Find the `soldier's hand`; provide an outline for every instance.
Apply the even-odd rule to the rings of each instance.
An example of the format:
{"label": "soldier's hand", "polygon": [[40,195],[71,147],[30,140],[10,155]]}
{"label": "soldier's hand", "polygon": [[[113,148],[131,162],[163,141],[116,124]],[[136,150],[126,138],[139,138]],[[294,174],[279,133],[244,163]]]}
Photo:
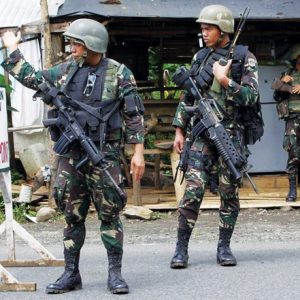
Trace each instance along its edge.
{"label": "soldier's hand", "polygon": [[17,49],[19,43],[21,39],[21,33],[19,30],[16,35],[14,32],[10,31],[6,31],[3,36],[2,38],[3,42],[3,46],[7,48],[12,52]]}
{"label": "soldier's hand", "polygon": [[134,180],[137,181],[141,180],[142,177],[144,173],[145,167],[144,154],[143,156],[144,146],[143,144],[135,144],[134,147],[134,154],[131,160],[130,168],[130,172],[132,175]]}
{"label": "soldier's hand", "polygon": [[176,152],[179,154],[182,152],[185,140],[184,133],[183,135],[183,131],[180,127],[176,128],[176,132],[175,137],[173,144],[173,146]]}
{"label": "soldier's hand", "polygon": [[282,77],[281,80],[282,81],[285,83],[288,83],[294,80],[292,76],[288,75],[286,75]]}
{"label": "soldier's hand", "polygon": [[292,94],[300,94],[300,84],[293,86],[292,89]]}
{"label": "soldier's hand", "polygon": [[230,68],[232,63],[232,60],[228,60],[228,63],[225,65],[224,66],[219,63],[218,61],[213,64],[213,73],[218,82],[220,82],[221,83],[224,78],[227,77]]}

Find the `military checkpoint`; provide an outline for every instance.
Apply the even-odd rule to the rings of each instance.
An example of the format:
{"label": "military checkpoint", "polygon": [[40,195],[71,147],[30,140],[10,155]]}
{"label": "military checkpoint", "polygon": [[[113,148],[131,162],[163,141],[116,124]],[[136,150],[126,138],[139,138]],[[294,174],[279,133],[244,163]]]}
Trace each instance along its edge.
{"label": "military checkpoint", "polygon": [[299,280],[300,276],[299,201],[298,194],[300,147],[300,36],[298,29],[300,9],[294,2],[270,1],[248,3],[242,0],[237,4],[224,0],[220,2],[164,0],[140,1],[136,0],[74,1],[31,0],[26,3],[16,0],[8,4],[1,3],[0,145],[0,296],[4,299],[49,299],[55,297],[66,299],[114,299],[119,296],[128,299],[296,299],[300,296]]}

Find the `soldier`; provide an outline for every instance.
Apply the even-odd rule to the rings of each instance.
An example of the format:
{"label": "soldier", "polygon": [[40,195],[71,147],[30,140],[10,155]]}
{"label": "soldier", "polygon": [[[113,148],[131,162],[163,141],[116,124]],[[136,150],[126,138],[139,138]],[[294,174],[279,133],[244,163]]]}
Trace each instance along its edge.
{"label": "soldier", "polygon": [[[192,76],[205,83],[202,89],[202,94],[214,98],[223,115],[223,119],[221,122],[228,133],[237,150],[242,154],[245,150],[243,135],[243,125],[239,118],[239,107],[255,104],[258,98],[258,92],[257,61],[253,54],[248,51],[248,47],[237,45],[234,50],[233,57],[224,67],[219,63],[219,59],[227,54],[230,47],[230,41],[229,34],[234,33],[234,19],[230,9],[221,5],[209,5],[202,9],[197,22],[201,24],[202,37],[207,46],[195,55],[192,63],[191,72]],[[219,176],[219,186],[218,191],[221,198],[221,203],[219,211],[219,239],[217,249],[217,262],[223,266],[235,266],[237,262],[230,248],[230,242],[239,212],[239,180],[235,180],[213,144],[204,133],[194,141],[189,152],[188,168],[185,174],[186,184],[185,192],[178,209],[179,214],[178,221],[177,242],[175,252],[170,264],[171,268],[186,268],[188,264],[188,245],[192,231],[195,225],[204,193],[212,172],[217,168]],[[184,103],[195,103],[191,96],[187,94],[184,101],[179,102],[173,123],[176,129],[174,147],[178,153],[182,153],[184,142],[189,138],[186,128],[193,128],[197,121],[190,117],[184,109]],[[205,66],[212,66],[211,71]]]}
{"label": "soldier", "polygon": [[280,118],[285,120],[285,130],[283,142],[283,147],[288,153],[288,157],[286,170],[289,180],[289,191],[285,201],[290,202],[294,202],[297,198],[297,182],[298,166],[300,162],[300,109],[300,48],[298,44],[291,50],[291,66],[287,71],[283,73],[280,79],[282,83],[275,87],[274,98],[277,102],[277,110]]}
{"label": "soldier", "polygon": [[[100,146],[100,129],[92,128],[95,135],[91,137],[97,146],[102,148],[105,158],[109,165],[108,170],[120,187],[124,188],[120,164],[120,147],[123,124],[125,128],[124,135],[127,143],[132,144],[134,148],[134,154],[131,161],[131,172],[135,180],[140,180],[144,172],[145,164],[143,154],[144,145],[143,110],[142,101],[138,94],[135,80],[131,71],[124,65],[105,57],[109,38],[106,28],[99,22],[89,19],[80,19],[73,22],[64,34],[65,38],[69,41],[72,54],[71,60],[43,71],[46,77],[51,79],[57,87],[72,99],[76,99],[91,107],[98,107],[106,101],[113,100],[114,105],[119,102],[118,109],[108,118],[105,139]],[[102,240],[107,251],[108,259],[108,287],[111,292],[116,294],[129,293],[129,287],[121,275],[121,267],[123,251],[123,229],[119,214],[126,204],[126,200],[120,196],[108,177],[102,174],[99,167],[88,163],[78,170],[74,167],[85,154],[78,144],[74,142],[66,155],[59,156],[58,176],[54,185],[54,195],[58,208],[63,211],[66,222],[63,241],[64,249],[65,271],[55,282],[48,285],[45,293],[52,294],[63,293],[83,288],[79,268],[80,251],[84,243],[86,233],[85,222],[91,201],[94,202],[101,223],[100,230]],[[3,37],[3,43],[10,51],[10,56],[1,64],[5,69],[26,87],[37,90],[39,84],[43,81],[42,72],[35,70],[24,58],[18,48],[20,33],[16,35],[8,30]],[[88,124],[87,133],[91,133],[91,125],[88,118],[84,123]]]}

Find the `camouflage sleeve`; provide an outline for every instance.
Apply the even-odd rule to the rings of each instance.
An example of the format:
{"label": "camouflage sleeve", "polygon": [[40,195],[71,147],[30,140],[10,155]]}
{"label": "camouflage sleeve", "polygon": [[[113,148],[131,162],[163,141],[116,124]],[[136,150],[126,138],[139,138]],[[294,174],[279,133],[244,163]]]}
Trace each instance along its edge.
{"label": "camouflage sleeve", "polygon": [[243,74],[241,80],[241,85],[233,81],[233,86],[228,88],[229,95],[233,96],[234,100],[239,104],[243,106],[247,106],[252,105],[257,101],[259,92],[258,81],[258,65],[257,61],[255,57],[252,53],[248,51],[245,60],[243,70]]}
{"label": "camouflage sleeve", "polygon": [[23,85],[31,89],[36,90],[38,89],[38,85],[42,82],[42,75],[40,71],[38,70],[36,71],[24,58],[22,54],[19,49],[17,49],[9,55],[10,56],[1,63],[1,64],[4,69]]}
{"label": "camouflage sleeve", "polygon": [[9,55],[9,57],[5,60],[1,64],[6,71],[10,73],[13,77],[26,87],[34,90],[38,90],[38,85],[44,81],[42,74],[46,75],[46,78],[54,83],[58,87],[60,87],[60,79],[67,75],[68,71],[72,65],[70,62],[59,64],[48,69],[42,71],[33,69],[34,68],[30,63],[26,61],[19,49],[17,49]]}
{"label": "camouflage sleeve", "polygon": [[[125,142],[129,144],[137,144],[144,143],[144,119],[142,114],[138,112],[136,115],[129,115],[126,110],[126,106],[124,103],[123,108],[123,117],[125,136]],[[118,95],[120,100],[123,100],[126,96],[133,95],[138,95],[137,90],[136,82],[134,76],[131,71],[125,65],[119,77],[119,81],[118,83],[119,87],[119,91]]]}
{"label": "camouflage sleeve", "polygon": [[[187,128],[187,124],[188,118],[189,117],[184,107],[185,103],[183,98],[179,103],[177,107],[177,108],[172,124],[175,127],[179,127],[185,130]],[[186,94],[185,97],[187,96]]]}

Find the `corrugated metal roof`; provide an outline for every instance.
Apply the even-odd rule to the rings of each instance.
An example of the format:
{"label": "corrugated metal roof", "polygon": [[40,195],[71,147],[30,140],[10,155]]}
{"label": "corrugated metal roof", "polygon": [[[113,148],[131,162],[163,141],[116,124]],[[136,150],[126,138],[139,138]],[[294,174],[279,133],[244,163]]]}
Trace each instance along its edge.
{"label": "corrugated metal roof", "polygon": [[[4,0],[0,0],[0,28],[10,27],[14,27],[34,22],[41,20],[40,0],[9,0],[11,1]],[[65,0],[48,0],[48,8],[50,16],[56,15],[58,8]]]}
{"label": "corrugated metal roof", "polygon": [[[207,5],[212,4],[211,1],[191,0],[120,0],[122,4],[114,5],[100,3],[106,1],[94,0],[66,0],[59,10],[57,16],[69,16],[94,14],[109,17],[148,17],[171,18],[196,18],[203,7]],[[300,9],[299,0],[288,0],[284,1],[272,0],[240,0],[236,1],[224,0],[218,0],[217,3],[222,4],[231,9],[235,17],[239,17],[247,5],[251,8],[249,19],[295,19],[300,20]]]}

